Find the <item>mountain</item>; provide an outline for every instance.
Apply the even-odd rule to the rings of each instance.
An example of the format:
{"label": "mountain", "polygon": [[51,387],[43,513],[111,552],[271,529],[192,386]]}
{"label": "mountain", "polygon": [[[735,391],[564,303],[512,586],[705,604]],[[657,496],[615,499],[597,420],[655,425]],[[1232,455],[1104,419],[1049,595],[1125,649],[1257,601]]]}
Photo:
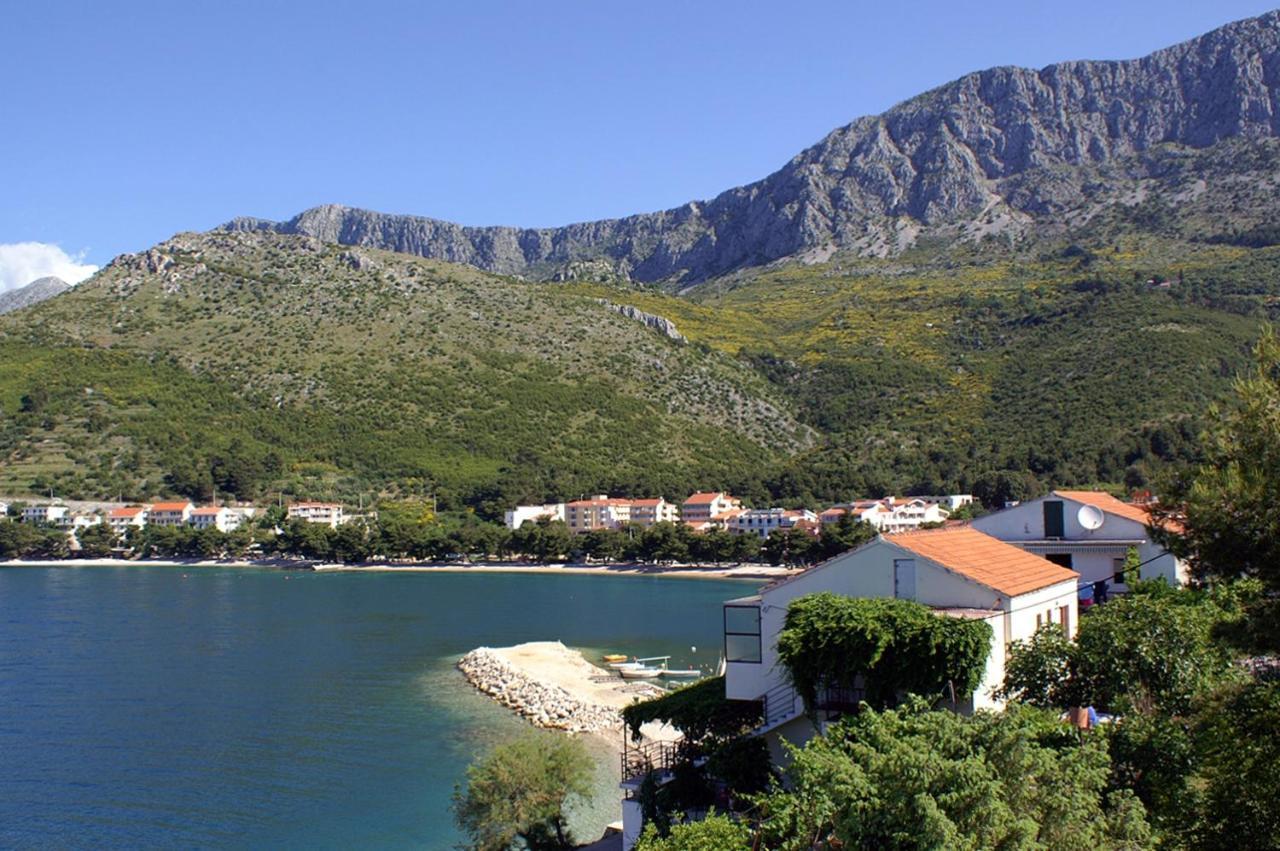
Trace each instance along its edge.
{"label": "mountain", "polygon": [[326,242],[376,247],[466,264],[503,274],[545,279],[575,277],[575,263],[602,261],[615,275],[637,281],[684,285],[790,257],[813,262],[843,250],[864,256],[894,256],[932,233],[972,242],[993,236],[1021,237],[1043,225],[1091,218],[1099,208],[1140,201],[1143,180],[1163,181],[1169,155],[1207,151],[1233,140],[1255,141],[1277,137],[1280,122],[1280,11],[1230,24],[1198,38],[1136,60],[1064,62],[1038,70],[1004,67],[973,73],[898,105],[881,115],[861,118],[831,134],[762,181],[670,210],[557,228],[468,227],[428,218],[385,214],[333,205],[313,208],[283,223],[247,218],[232,220],[224,228],[310,235]]}
{"label": "mountain", "polygon": [[60,294],[71,288],[70,284],[54,276],[50,276],[37,279],[23,287],[0,294],[0,314],[8,313],[33,305]]}

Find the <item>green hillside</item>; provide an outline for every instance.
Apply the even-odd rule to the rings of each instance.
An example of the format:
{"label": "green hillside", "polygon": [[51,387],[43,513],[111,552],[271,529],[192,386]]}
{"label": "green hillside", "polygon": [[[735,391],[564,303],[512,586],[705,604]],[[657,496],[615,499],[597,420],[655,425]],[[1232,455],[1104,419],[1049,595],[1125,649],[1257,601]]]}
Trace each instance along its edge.
{"label": "green hillside", "polygon": [[[680,495],[696,487],[729,487],[756,501],[831,500],[890,491],[968,489],[983,473],[1028,469],[1045,483],[1140,483],[1161,462],[1193,452],[1197,416],[1225,390],[1259,324],[1275,307],[1280,249],[1111,231],[1092,242],[921,246],[892,261],[837,257],[818,265],[788,264],[710,282],[680,296],[617,284],[531,283],[405,255],[321,244],[311,238],[259,233],[183,234],[147,253],[122,258],[73,292],[0,320],[0,492],[147,497],[165,493],[339,496],[427,493],[491,516],[510,501],[571,497],[591,491]],[[670,319],[690,343],[682,343],[612,309],[601,300]]]}
{"label": "green hillside", "polygon": [[5,412],[0,491],[38,491],[50,485],[69,495],[124,494],[141,496],[173,490],[205,497],[214,487],[248,497],[270,490],[347,496],[417,490],[474,503],[573,495],[596,488],[674,493],[699,481],[733,483],[814,440],[766,380],[733,358],[675,341],[576,292],[492,276],[461,267],[376,251],[355,252],[297,237],[219,234],[178,237],[151,252],[120,260],[74,292],[0,323],[0,347],[7,367],[0,376],[0,404]]}

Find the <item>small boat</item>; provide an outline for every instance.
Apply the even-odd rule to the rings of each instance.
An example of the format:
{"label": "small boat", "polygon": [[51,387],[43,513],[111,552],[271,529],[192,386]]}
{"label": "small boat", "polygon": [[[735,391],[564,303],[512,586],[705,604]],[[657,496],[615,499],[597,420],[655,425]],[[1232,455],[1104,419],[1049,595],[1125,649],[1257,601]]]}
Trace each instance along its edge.
{"label": "small boat", "polygon": [[627,667],[618,669],[621,676],[626,679],[650,679],[655,678],[661,675],[662,669],[640,665],[636,667]]}
{"label": "small boat", "polygon": [[609,667],[615,670],[620,670],[630,668],[643,667],[643,663],[636,661],[621,661],[619,662],[610,662]]}
{"label": "small boat", "polygon": [[660,676],[675,678],[694,678],[702,676],[702,672],[697,669],[668,669],[664,668],[660,670]]}
{"label": "small boat", "polygon": [[605,663],[618,663],[627,661],[628,657],[623,654],[605,654],[602,658]]}

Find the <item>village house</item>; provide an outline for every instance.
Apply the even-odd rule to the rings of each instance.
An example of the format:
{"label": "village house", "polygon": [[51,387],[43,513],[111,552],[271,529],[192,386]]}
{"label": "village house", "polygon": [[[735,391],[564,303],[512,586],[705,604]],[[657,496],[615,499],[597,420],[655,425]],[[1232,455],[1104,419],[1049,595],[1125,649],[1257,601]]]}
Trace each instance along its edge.
{"label": "village house", "polygon": [[846,514],[851,514],[855,520],[868,523],[883,533],[890,534],[917,529],[924,525],[946,522],[952,512],[943,503],[964,505],[972,499],[966,495],[956,495],[952,497],[887,497],[876,500],[860,500],[831,507],[818,516],[821,523],[837,522]]}
{"label": "village house", "polygon": [[931,607],[940,616],[984,620],[993,627],[991,651],[981,684],[972,695],[957,695],[956,706],[963,713],[1002,705],[992,692],[1003,680],[1009,642],[1029,638],[1042,623],[1059,623],[1071,635],[1077,626],[1077,573],[970,528],[956,527],[885,535],[796,575],[764,587],[758,594],[724,603],[724,637],[727,699],[766,701],[766,727],[772,730],[802,718],[803,710],[778,660],[776,645],[791,600],[814,593],[830,592],[849,597],[910,599]]}
{"label": "village house", "polygon": [[342,504],[337,503],[317,502],[297,502],[289,505],[287,511],[287,520],[293,520],[297,519],[307,522],[327,525],[334,528],[346,522],[346,518]]}
{"label": "village house", "polygon": [[27,523],[53,525],[59,525],[68,519],[69,508],[62,504],[36,504],[25,506],[22,511],[22,520]]}
{"label": "village house", "polygon": [[562,503],[539,505],[519,505],[505,512],[504,519],[506,527],[513,530],[519,528],[526,522],[536,522],[544,517],[550,520],[564,522],[566,518],[566,505]]}
{"label": "village house", "polygon": [[777,508],[746,509],[732,517],[728,523],[729,531],[739,534],[753,534],[765,540],[776,530],[787,530],[797,526],[804,527],[818,522],[818,516],[808,509],[792,510]]}
{"label": "village house", "polygon": [[194,509],[190,515],[189,522],[195,529],[200,530],[212,528],[222,532],[229,532],[239,527],[243,521],[243,515],[227,507],[209,506]]}
{"label": "village house", "polygon": [[683,502],[680,521],[696,529],[700,530],[719,525],[726,527],[728,522],[732,517],[729,512],[741,509],[741,500],[722,492],[697,492]]}
{"label": "village house", "polygon": [[130,528],[141,527],[146,523],[147,518],[148,506],[124,506],[111,509],[107,515],[107,521],[112,531],[118,535],[123,534]]}
{"label": "village house", "polygon": [[970,524],[975,529],[1080,573],[1083,595],[1092,601],[1102,594],[1127,591],[1128,583],[1122,571],[1128,551],[1135,547],[1139,558],[1139,578],[1163,580],[1174,586],[1184,584],[1189,577],[1188,566],[1151,539],[1150,514],[1143,506],[1125,502],[1105,492],[1056,490],[1047,495],[976,519]]}
{"label": "village house", "polygon": [[162,502],[153,504],[147,514],[146,524],[156,526],[182,526],[188,524],[194,505],[188,501],[175,501],[173,502]]}
{"label": "village house", "polygon": [[677,506],[668,502],[662,497],[631,500],[631,522],[648,528],[660,522],[677,522],[679,513]]}
{"label": "village house", "polygon": [[571,532],[577,533],[606,528],[616,528],[631,521],[632,502],[626,499],[614,498],[601,494],[591,498],[567,503],[565,507],[567,524]]}

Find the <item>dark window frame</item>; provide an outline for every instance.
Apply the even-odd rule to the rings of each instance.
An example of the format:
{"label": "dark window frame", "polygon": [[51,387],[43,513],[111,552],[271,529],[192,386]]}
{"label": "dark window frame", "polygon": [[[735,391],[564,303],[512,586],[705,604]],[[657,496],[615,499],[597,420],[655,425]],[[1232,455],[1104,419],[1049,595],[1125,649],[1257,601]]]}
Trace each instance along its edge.
{"label": "dark window frame", "polygon": [[[723,605],[722,610],[722,621],[724,641],[724,652],[726,663],[743,664],[762,664],[762,613],[760,605]],[[748,609],[756,611],[756,632],[728,631],[728,609]],[[731,636],[747,638],[754,637],[756,641],[754,659],[732,658],[729,652],[729,640]]]}

